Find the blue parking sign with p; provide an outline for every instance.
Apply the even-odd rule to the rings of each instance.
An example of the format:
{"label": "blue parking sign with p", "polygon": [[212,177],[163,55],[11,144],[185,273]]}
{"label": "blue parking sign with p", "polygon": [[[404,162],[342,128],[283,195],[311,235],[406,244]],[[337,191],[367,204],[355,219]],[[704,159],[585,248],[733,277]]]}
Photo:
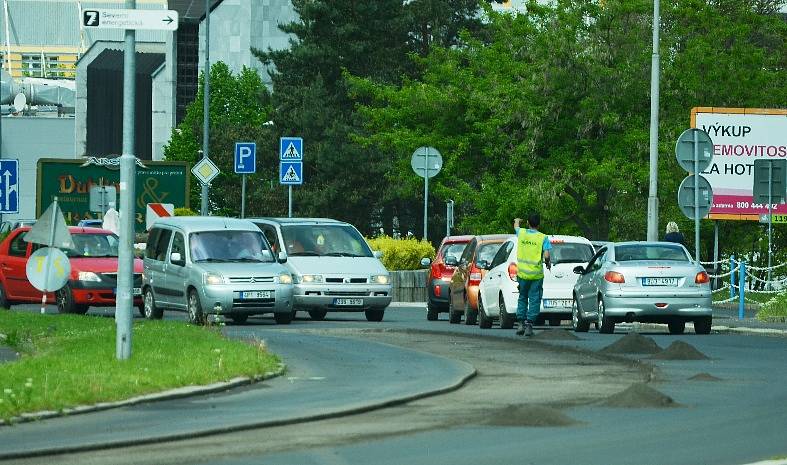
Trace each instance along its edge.
{"label": "blue parking sign with p", "polygon": [[0,214],[15,213],[19,213],[19,173],[17,160],[4,159],[0,159]]}
{"label": "blue parking sign with p", "polygon": [[251,174],[256,172],[256,143],[252,142],[237,142],[235,145],[235,158],[234,156],[235,173],[240,174]]}

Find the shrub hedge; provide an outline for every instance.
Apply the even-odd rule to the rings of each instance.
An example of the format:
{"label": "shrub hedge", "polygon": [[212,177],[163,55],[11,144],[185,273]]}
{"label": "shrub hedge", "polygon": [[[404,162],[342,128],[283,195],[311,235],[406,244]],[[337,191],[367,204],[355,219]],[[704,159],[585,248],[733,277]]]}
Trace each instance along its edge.
{"label": "shrub hedge", "polygon": [[435,250],[429,241],[413,239],[396,239],[389,236],[378,236],[367,240],[372,250],[384,252],[381,260],[383,264],[389,271],[409,270],[417,270],[422,268],[420,262],[422,258],[427,257],[434,260],[435,256]]}

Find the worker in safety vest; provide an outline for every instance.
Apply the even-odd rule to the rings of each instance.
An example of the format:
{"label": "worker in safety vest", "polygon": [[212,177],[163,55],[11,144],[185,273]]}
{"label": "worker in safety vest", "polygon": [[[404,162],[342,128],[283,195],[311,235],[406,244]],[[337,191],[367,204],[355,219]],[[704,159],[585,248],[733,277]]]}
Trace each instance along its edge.
{"label": "worker in safety vest", "polygon": [[537,230],[540,224],[540,216],[535,213],[528,216],[527,228],[520,228],[521,218],[514,219],[514,229],[518,239],[517,262],[517,275],[519,295],[517,309],[518,326],[515,334],[520,335],[533,336],[532,324],[538,319],[543,292],[544,265],[551,270],[551,265],[549,251],[552,246],[547,236]]}

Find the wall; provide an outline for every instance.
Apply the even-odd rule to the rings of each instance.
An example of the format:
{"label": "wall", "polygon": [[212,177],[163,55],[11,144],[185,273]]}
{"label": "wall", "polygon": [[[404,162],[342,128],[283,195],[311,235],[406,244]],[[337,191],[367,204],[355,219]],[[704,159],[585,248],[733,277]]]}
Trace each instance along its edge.
{"label": "wall", "polygon": [[58,158],[75,159],[75,119],[70,117],[3,117],[2,124],[2,147],[0,152],[3,158],[19,160],[19,181],[20,203],[19,214],[2,215],[2,221],[12,221],[16,219],[35,218],[36,198],[36,179],[37,161],[41,158]]}

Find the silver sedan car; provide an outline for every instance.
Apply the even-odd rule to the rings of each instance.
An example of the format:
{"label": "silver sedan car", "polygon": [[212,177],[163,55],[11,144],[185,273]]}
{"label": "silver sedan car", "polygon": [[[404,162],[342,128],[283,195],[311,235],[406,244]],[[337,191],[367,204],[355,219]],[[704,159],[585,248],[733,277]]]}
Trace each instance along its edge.
{"label": "silver sedan car", "polygon": [[610,243],[598,250],[586,267],[578,266],[573,270],[579,277],[574,288],[572,312],[572,325],[577,332],[587,332],[591,322],[596,322],[600,333],[613,333],[616,322],[633,322],[666,323],[671,334],[684,333],[686,322],[693,322],[696,334],[709,334],[711,329],[712,316],[710,279],[700,264],[693,260],[683,245],[661,242],[624,242],[620,243]]}

